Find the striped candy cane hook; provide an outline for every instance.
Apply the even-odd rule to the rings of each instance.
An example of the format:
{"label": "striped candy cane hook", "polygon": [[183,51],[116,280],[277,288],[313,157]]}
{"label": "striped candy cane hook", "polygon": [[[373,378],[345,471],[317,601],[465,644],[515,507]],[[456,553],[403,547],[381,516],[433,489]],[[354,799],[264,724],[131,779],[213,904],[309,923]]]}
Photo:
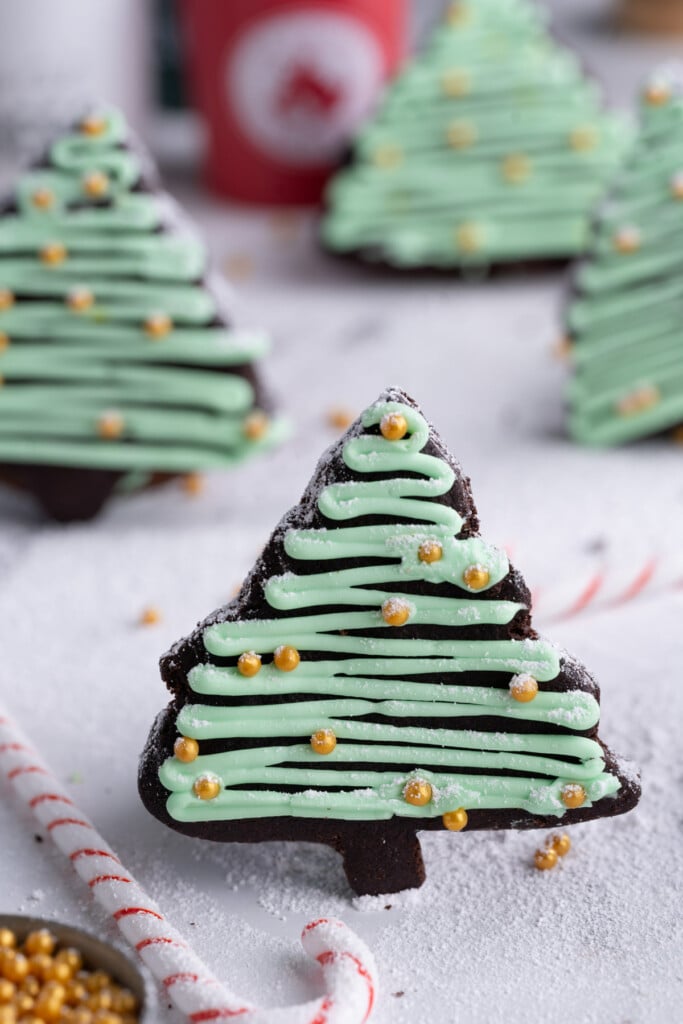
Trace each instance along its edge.
{"label": "striped candy cane hook", "polygon": [[300,938],[306,955],[320,964],[326,995],[301,1006],[262,1010],[231,992],[211,973],[132,876],[86,816],[79,809],[10,718],[0,706],[0,773],[64,854],[97,900],[108,912],[129,944],[135,949],[171,999],[193,1024],[239,1018],[241,1024],[362,1024],[369,1020],[376,1000],[377,978],[375,962],[365,943],[341,921],[323,918],[306,925]]}

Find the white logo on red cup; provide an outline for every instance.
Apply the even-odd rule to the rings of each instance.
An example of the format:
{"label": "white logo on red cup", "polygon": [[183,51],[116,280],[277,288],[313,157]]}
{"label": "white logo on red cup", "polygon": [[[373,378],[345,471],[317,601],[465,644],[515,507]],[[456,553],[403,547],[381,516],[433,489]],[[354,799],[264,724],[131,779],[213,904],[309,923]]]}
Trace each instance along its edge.
{"label": "white logo on red cup", "polygon": [[376,97],[383,78],[383,58],[378,42],[370,30],[360,22],[342,14],[316,11],[281,15],[260,21],[242,35],[231,54],[227,70],[228,101],[246,136],[270,157],[301,166],[323,165],[338,157],[356,127],[367,114]]}

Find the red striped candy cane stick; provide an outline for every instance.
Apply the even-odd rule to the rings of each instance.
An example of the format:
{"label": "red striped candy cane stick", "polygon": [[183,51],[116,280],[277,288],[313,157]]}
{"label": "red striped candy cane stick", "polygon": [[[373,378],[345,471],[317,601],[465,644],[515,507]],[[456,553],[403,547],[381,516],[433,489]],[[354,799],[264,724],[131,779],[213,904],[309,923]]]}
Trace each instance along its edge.
{"label": "red striped candy cane stick", "polygon": [[605,564],[600,563],[587,566],[583,571],[566,579],[561,579],[546,586],[532,589],[532,609],[539,622],[567,620],[587,612],[617,607],[647,595],[683,587],[683,560],[679,558],[647,556],[646,557],[617,559]]}
{"label": "red striped candy cane stick", "polygon": [[327,995],[297,1007],[261,1010],[228,990],[204,965],[130,873],[74,802],[0,705],[0,773],[35,816],[90,889],[95,899],[107,910],[128,942],[138,953],[174,1003],[193,1024],[237,1018],[244,1024],[363,1024],[371,1015],[377,993],[376,966],[367,946],[343,922],[324,918],[310,923],[304,928],[301,939],[306,954],[321,965]]}

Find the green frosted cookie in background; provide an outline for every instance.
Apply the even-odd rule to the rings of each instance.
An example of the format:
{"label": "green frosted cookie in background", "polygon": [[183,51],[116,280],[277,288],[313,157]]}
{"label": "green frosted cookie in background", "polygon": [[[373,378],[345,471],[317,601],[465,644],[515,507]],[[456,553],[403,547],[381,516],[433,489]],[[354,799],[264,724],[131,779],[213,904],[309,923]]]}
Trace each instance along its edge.
{"label": "green frosted cookie in background", "polygon": [[492,265],[573,258],[584,250],[588,239],[590,212],[628,146],[632,131],[622,119],[604,111],[598,87],[586,77],[575,56],[557,43],[548,32],[543,11],[527,0],[463,0],[453,4],[425,51],[411,62],[390,88],[375,118],[358,136],[350,165],[338,173],[329,186],[322,228],[323,244],[334,253],[353,255],[403,268],[486,268]]}
{"label": "green frosted cookie in background", "polygon": [[568,337],[574,373],[569,390],[570,413],[569,428],[575,439],[587,444],[606,445],[622,443],[682,426],[683,415],[683,69],[668,68],[655,75],[643,91],[641,128],[636,147],[599,213],[589,254],[575,275],[575,294],[568,311]]}
{"label": "green frosted cookie in background", "polygon": [[0,477],[33,492],[49,514],[59,519],[90,518],[113,491],[146,485],[159,477],[225,468],[276,442],[283,432],[282,423],[270,420],[253,365],[269,348],[262,334],[234,330],[230,325],[225,284],[209,271],[206,248],[171,197],[160,189],[155,170],[116,110],[95,110],[50,145],[43,158],[22,176],[0,210]]}

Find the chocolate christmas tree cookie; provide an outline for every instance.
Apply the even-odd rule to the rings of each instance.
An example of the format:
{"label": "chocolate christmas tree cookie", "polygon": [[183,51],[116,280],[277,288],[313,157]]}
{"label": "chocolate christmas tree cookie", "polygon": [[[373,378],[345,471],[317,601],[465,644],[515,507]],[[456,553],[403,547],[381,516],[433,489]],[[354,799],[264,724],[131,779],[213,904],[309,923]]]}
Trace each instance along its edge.
{"label": "chocolate christmas tree cookie", "polygon": [[597,217],[589,255],[575,274],[575,292],[568,311],[569,350],[575,373],[569,389],[570,430],[575,439],[588,444],[617,445],[683,425],[683,107],[683,68],[662,70],[643,90],[641,131],[635,149]]}
{"label": "chocolate christmas tree cookie", "polygon": [[558,45],[547,32],[543,10],[528,0],[460,0],[452,5],[425,52],[416,58],[391,87],[378,114],[357,139],[351,164],[334,178],[328,192],[328,208],[322,224],[322,240],[329,250],[403,268],[484,268],[499,264],[572,258],[583,251],[588,241],[589,213],[629,142],[628,125],[604,111],[597,88],[585,75],[572,54]]}
{"label": "chocolate christmas tree cookie", "polygon": [[342,853],[348,880],[358,893],[390,892],[421,884],[425,875],[416,831],[547,827],[628,811],[640,797],[638,781],[598,739],[599,690],[583,666],[536,635],[531,625],[528,589],[505,555],[481,539],[468,480],[409,396],[390,388],[323,457],[301,501],[281,521],[235,600],[211,616],[161,659],[162,674],[174,698],[155,723],[141,761],[139,784],[143,802],[162,822],[186,834],[220,841],[305,840],[327,843]]}
{"label": "chocolate christmas tree cookie", "polygon": [[0,421],[0,476],[32,491],[50,514],[59,519],[86,518],[96,513],[111,492],[142,485],[162,475],[226,467],[277,441],[283,426],[268,419],[253,364],[268,349],[265,337],[230,328],[222,283],[208,272],[206,249],[169,196],[160,189],[150,161],[131,137],[122,115],[113,109],[89,114],[50,147],[42,160],[25,173],[0,211]]}

